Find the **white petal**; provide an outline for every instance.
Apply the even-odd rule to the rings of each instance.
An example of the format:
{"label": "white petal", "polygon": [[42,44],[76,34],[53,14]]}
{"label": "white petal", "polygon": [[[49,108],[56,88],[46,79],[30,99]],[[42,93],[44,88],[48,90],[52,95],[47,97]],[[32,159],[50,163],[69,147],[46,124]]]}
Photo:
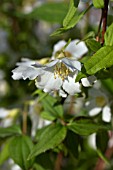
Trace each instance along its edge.
{"label": "white petal", "polygon": [[80,71],[81,71],[81,63],[78,61],[72,59],[64,58],[60,60],[72,71],[75,71],[76,69]]}
{"label": "white petal", "polygon": [[68,96],[67,95],[64,91],[60,89],[59,92],[59,96],[64,97],[64,98]]}
{"label": "white petal", "polygon": [[93,109],[89,111],[89,115],[91,116],[95,116],[99,114],[102,109],[103,108],[97,107],[93,108]]}
{"label": "white petal", "polygon": [[45,71],[45,73],[39,76],[36,81],[36,86],[39,88],[44,89],[45,92],[50,92],[54,90],[59,90],[62,84],[62,82],[61,78],[56,78],[55,80],[54,76],[54,72],[52,69],[53,72],[49,71]]}
{"label": "white petal", "polygon": [[102,120],[106,122],[110,122],[111,120],[111,111],[110,107],[106,105],[103,109],[102,116]]}
{"label": "white petal", "polygon": [[63,83],[63,88],[67,93],[71,95],[75,95],[75,93],[80,93],[81,91],[81,85],[77,82],[76,84],[75,81],[75,76],[71,77],[69,75],[67,80],[66,78]]}
{"label": "white petal", "polygon": [[66,45],[66,41],[62,40],[60,41],[56,44],[54,45],[53,50],[52,58],[54,58],[55,53],[59,51]]}
{"label": "white petal", "polygon": [[26,80],[25,79],[29,78],[31,80],[35,79],[37,76],[43,73],[43,70],[40,68],[36,68],[32,66],[31,67],[29,66],[19,66],[13,70],[12,71],[13,74],[12,77],[14,80],[22,79]]}
{"label": "white petal", "polygon": [[79,59],[80,58],[89,51],[88,50],[88,49],[83,41],[78,40],[75,40],[71,41],[71,43],[66,47],[65,51],[67,51],[71,53],[74,58],[75,56],[75,59]]}
{"label": "white petal", "polygon": [[52,67],[56,65],[59,61],[59,59],[56,59],[54,60],[44,66],[48,67]]}
{"label": "white petal", "polygon": [[96,144],[96,133],[94,133],[89,136],[88,137],[88,142],[90,146],[94,149],[97,149]]}
{"label": "white petal", "polygon": [[96,77],[94,76],[90,76],[86,78],[82,78],[81,80],[82,84],[84,87],[88,87],[92,86],[95,81],[96,81]]}
{"label": "white petal", "polygon": [[26,80],[25,79],[29,78],[31,80],[35,79],[39,74],[42,74],[43,70],[43,66],[36,62],[32,60],[26,59],[28,58],[24,58],[23,57],[22,62],[19,62],[15,65],[19,66],[13,70],[12,71],[13,74],[12,77],[14,80],[22,79]]}

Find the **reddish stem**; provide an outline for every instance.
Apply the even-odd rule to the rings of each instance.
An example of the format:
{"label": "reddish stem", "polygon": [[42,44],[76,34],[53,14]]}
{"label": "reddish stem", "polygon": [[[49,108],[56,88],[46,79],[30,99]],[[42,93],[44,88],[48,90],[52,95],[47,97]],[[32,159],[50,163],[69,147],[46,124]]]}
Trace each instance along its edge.
{"label": "reddish stem", "polygon": [[108,8],[109,0],[104,0],[104,8],[102,10],[102,23],[103,21],[102,30],[102,44],[104,44],[104,35],[106,31],[107,21],[107,16]]}
{"label": "reddish stem", "polygon": [[61,166],[63,157],[63,153],[61,151],[59,154],[58,152],[57,158],[55,163],[55,167],[54,170],[61,170]]}

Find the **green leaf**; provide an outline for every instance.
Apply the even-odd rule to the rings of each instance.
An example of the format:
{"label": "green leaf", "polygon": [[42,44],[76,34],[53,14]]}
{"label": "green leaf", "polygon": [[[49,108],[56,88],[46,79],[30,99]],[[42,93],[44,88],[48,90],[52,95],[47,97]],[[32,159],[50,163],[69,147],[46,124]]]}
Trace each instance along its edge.
{"label": "green leaf", "polygon": [[9,148],[12,138],[9,138],[4,144],[2,147],[1,151],[0,152],[0,164],[1,166],[4,162],[5,161],[9,158],[10,155]]}
{"label": "green leaf", "polygon": [[76,13],[73,17],[73,19],[72,17],[68,23],[67,21],[67,25],[65,27],[61,28],[58,29],[51,34],[51,36],[57,36],[64,33],[75,26],[83,16],[84,16],[85,12],[83,12],[79,14],[78,13],[77,11]]}
{"label": "green leaf", "polygon": [[50,95],[46,95],[43,99],[42,101],[41,99],[41,102],[44,108],[44,110],[41,114],[42,117],[49,120],[55,120],[55,119],[60,117],[61,119],[63,116],[63,110],[62,105],[57,104],[57,100],[51,96]]}
{"label": "green leaf", "polygon": [[78,148],[79,144],[79,135],[78,135],[73,132],[69,130],[67,133],[66,140],[65,139],[65,144],[70,154],[74,156],[76,158],[78,158],[78,154],[79,152]]}
{"label": "green leaf", "polygon": [[54,115],[47,111],[44,111],[40,113],[40,116],[44,119],[51,121],[54,121],[56,118]]}
{"label": "green leaf", "polygon": [[57,146],[63,141],[66,135],[66,127],[59,124],[52,124],[46,128],[45,131],[43,131],[38,142],[33,148],[28,158],[29,159],[30,159],[44,152]]}
{"label": "green leaf", "polygon": [[84,67],[85,66],[83,66],[80,72],[78,72],[75,82],[77,82],[81,80],[83,78],[87,77],[86,71]]}
{"label": "green leaf", "polygon": [[43,135],[41,134],[45,132],[44,131],[51,125],[46,125],[48,126],[45,126],[39,129],[37,129],[35,137],[35,141],[38,141],[39,140],[41,135]]}
{"label": "green leaf", "polygon": [[79,1],[81,0],[74,0],[74,6],[77,7],[78,7]]}
{"label": "green leaf", "polygon": [[12,136],[17,135],[22,133],[19,126],[15,125],[11,126],[6,128],[0,127],[0,137],[2,138]]}
{"label": "green leaf", "polygon": [[36,164],[33,166],[34,170],[48,170],[44,168],[41,166],[42,165],[37,164]]}
{"label": "green leaf", "polygon": [[110,166],[110,163],[107,157],[105,157],[105,155],[99,150],[97,150],[97,153],[102,160],[109,166]]}
{"label": "green leaf", "polygon": [[109,139],[108,132],[104,130],[101,131],[100,130],[97,134],[96,132],[96,143],[97,149],[101,151],[102,153],[106,153],[105,152],[107,148]]}
{"label": "green leaf", "polygon": [[113,93],[113,79],[104,79],[106,80],[101,80],[103,86],[111,93]]}
{"label": "green leaf", "polygon": [[33,159],[28,161],[27,159],[29,154],[31,151],[33,147],[33,144],[30,138],[27,136],[21,135],[23,136],[20,136],[14,137],[10,144],[10,148],[9,149],[10,153],[10,157],[14,160],[14,162],[20,166],[23,170],[27,170],[31,168],[33,164],[34,160]]}
{"label": "green leaf", "polygon": [[103,8],[104,6],[104,0],[93,0],[93,4],[95,8]]}
{"label": "green leaf", "polygon": [[60,28],[58,29],[51,34],[50,36],[58,36],[66,32],[67,30],[67,28]]}
{"label": "green leaf", "polygon": [[107,29],[107,30],[104,36],[105,40],[105,45],[108,46],[106,45],[111,46],[113,46],[113,22]]}
{"label": "green leaf", "polygon": [[68,12],[66,16],[63,21],[63,27],[67,27],[67,24],[68,26],[74,16],[76,12],[77,8],[76,6],[75,8],[75,5],[74,0],[70,0],[70,3]]}
{"label": "green leaf", "polygon": [[57,36],[63,33],[64,33],[75,26],[84,15],[92,6],[91,4],[85,11],[84,11],[80,13],[78,13],[77,9],[74,5],[74,0],[71,0],[70,3],[68,12],[66,16],[63,21],[63,28],[60,28],[56,30],[56,31],[51,34],[51,36]]}
{"label": "green leaf", "polygon": [[87,40],[88,39],[96,37],[95,36],[95,35],[94,31],[91,31],[87,33],[82,40],[83,41]]}
{"label": "green leaf", "polygon": [[106,46],[101,48],[91,57],[91,58],[84,63],[84,66],[86,70],[86,74],[87,73],[90,75],[92,75],[96,73],[102,69],[105,68],[111,67],[113,64],[113,56],[112,58],[113,52],[113,45],[112,47],[110,46]]}
{"label": "green leaf", "polygon": [[101,44],[95,40],[93,39],[87,39],[86,42],[87,46],[93,51],[95,52],[99,50],[101,48]]}
{"label": "green leaf", "polygon": [[73,122],[68,124],[68,128],[74,132],[75,133],[81,135],[89,135],[103,129],[106,130],[108,130],[112,128],[109,126],[97,124],[91,121],[89,121],[83,120],[85,121],[81,121]]}
{"label": "green leaf", "polygon": [[42,20],[53,23],[62,23],[63,20],[65,16],[68,9],[68,5],[67,4],[63,2],[56,3],[54,2],[55,3],[48,2],[50,3],[45,3],[40,6],[36,8],[29,14],[28,13],[26,17],[28,17],[32,19],[37,19]]}

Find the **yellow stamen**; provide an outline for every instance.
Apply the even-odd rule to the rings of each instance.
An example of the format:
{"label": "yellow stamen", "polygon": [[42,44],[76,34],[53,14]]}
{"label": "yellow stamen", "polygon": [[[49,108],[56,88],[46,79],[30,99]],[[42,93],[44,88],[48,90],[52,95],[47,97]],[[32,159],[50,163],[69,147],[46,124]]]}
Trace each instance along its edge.
{"label": "yellow stamen", "polygon": [[65,78],[69,75],[70,71],[67,67],[65,67],[67,66],[62,63],[58,63],[55,67],[54,72],[54,76],[55,80],[57,77],[62,79],[63,82]]}
{"label": "yellow stamen", "polygon": [[104,97],[103,96],[99,96],[97,97],[96,98],[96,102],[97,106],[102,107],[104,106],[106,102]]}

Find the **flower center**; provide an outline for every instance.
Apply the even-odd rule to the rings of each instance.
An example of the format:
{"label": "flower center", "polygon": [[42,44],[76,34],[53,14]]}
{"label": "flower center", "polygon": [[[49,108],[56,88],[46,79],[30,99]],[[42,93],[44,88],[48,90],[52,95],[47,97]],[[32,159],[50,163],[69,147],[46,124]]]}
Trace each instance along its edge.
{"label": "flower center", "polygon": [[70,71],[63,63],[60,63],[56,64],[56,65],[54,69],[54,76],[55,80],[57,77],[62,79],[63,82],[65,78],[69,75]]}
{"label": "flower center", "polygon": [[104,106],[106,102],[104,97],[102,96],[98,96],[100,97],[96,97],[96,102],[97,106],[102,107]]}
{"label": "flower center", "polygon": [[65,58],[63,57],[71,58],[72,56],[72,54],[70,52],[66,51],[57,51],[55,55],[55,58]]}

